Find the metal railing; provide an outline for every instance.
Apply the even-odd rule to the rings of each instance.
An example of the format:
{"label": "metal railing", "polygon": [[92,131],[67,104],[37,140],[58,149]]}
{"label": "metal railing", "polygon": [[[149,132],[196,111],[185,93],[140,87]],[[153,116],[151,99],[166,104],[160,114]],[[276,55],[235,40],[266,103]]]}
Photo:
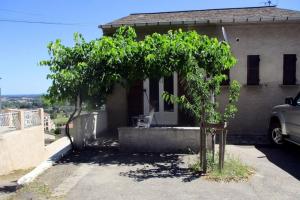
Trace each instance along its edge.
{"label": "metal railing", "polygon": [[11,131],[16,130],[20,130],[26,128],[43,125],[42,123],[43,117],[43,112],[42,108],[37,110],[21,110],[9,111],[4,113],[0,113],[0,133],[8,132]]}
{"label": "metal railing", "polygon": [[40,115],[39,110],[31,110],[27,111],[24,111],[24,128],[25,128],[41,125],[41,119]]}
{"label": "metal railing", "polygon": [[19,114],[18,112],[11,112],[7,113],[1,113],[0,116],[0,132],[4,132],[6,131],[20,129],[20,125]]}

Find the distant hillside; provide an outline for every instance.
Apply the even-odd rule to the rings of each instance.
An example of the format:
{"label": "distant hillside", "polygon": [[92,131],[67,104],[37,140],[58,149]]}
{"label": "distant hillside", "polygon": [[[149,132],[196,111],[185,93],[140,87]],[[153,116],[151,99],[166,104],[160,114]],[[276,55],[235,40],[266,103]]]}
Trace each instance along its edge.
{"label": "distant hillside", "polygon": [[11,98],[15,99],[20,98],[31,98],[33,99],[41,97],[43,94],[16,94],[14,95],[2,95],[2,97],[7,98]]}

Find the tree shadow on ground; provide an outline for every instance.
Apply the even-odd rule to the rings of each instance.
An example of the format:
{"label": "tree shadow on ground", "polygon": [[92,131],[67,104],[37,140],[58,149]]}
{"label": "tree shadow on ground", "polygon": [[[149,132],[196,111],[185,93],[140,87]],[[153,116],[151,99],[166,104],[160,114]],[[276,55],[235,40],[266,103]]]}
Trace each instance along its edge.
{"label": "tree shadow on ground", "polygon": [[[126,153],[120,152],[116,141],[110,140],[112,141],[106,141],[99,145],[90,145],[80,151],[75,151],[62,159],[55,164],[57,165],[66,164],[70,164],[79,165],[84,163],[87,164],[102,166],[108,166],[112,165],[123,166],[131,166],[131,170],[124,172],[120,172],[120,176],[130,177],[136,181],[143,181],[148,179],[157,178],[182,178],[182,182],[189,182],[195,180],[201,176],[192,172],[184,163],[182,159],[182,155],[178,154],[170,154],[148,153]],[[136,169],[132,170],[133,167],[136,167]]]}
{"label": "tree shadow on ground", "polygon": [[149,179],[156,178],[182,178],[183,183],[184,182],[190,182],[198,178],[200,178],[200,174],[196,174],[191,172],[192,171],[188,168],[183,168],[178,166],[178,165],[173,163],[169,164],[154,164],[150,166],[145,166],[141,168],[137,168],[136,170],[131,170],[127,172],[121,172],[120,175],[132,178],[136,181],[139,182]]}
{"label": "tree shadow on ground", "polygon": [[[293,144],[288,143],[282,147],[272,147],[269,145],[257,145],[256,148],[264,154],[266,155],[265,157],[271,162],[280,168],[299,180],[300,180],[300,147]],[[264,158],[264,155],[263,157],[260,158]]]}

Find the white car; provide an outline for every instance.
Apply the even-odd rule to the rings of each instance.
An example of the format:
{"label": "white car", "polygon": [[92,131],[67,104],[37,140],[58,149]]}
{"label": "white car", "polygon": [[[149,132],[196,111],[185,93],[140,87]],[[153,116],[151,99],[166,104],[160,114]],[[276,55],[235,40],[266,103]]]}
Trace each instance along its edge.
{"label": "white car", "polygon": [[269,137],[272,143],[273,144],[278,146],[282,145],[285,141],[287,141],[300,145],[300,91],[297,96],[295,98],[289,97],[285,99],[285,104],[273,107],[271,117],[269,129]]}

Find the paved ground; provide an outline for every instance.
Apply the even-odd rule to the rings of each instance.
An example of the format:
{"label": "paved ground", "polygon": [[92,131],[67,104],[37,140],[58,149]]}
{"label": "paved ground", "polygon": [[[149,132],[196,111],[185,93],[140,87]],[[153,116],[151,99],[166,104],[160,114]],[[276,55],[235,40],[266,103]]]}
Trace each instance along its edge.
{"label": "paved ground", "polygon": [[116,200],[121,199],[131,200],[132,199],[142,200],[159,199],[187,199],[210,199],[208,200],[221,199],[239,200],[262,199],[271,200],[300,199],[300,147],[294,147],[279,149],[265,147],[243,146],[230,146],[226,149],[230,152],[240,156],[241,159],[254,167],[258,171],[249,182],[237,183],[217,183],[206,180],[202,177],[198,177],[192,174],[188,169],[187,163],[191,162],[195,158],[189,155],[147,154],[123,154],[119,153],[117,148],[90,148],[80,153],[70,155],[66,158],[40,176],[36,182],[40,185],[45,183],[45,188],[37,189],[42,191],[40,196],[34,195],[28,190],[19,193],[13,198],[18,199],[43,199],[45,196],[51,199],[82,199],[86,200],[95,199],[102,199],[100,200],[112,199]]}

